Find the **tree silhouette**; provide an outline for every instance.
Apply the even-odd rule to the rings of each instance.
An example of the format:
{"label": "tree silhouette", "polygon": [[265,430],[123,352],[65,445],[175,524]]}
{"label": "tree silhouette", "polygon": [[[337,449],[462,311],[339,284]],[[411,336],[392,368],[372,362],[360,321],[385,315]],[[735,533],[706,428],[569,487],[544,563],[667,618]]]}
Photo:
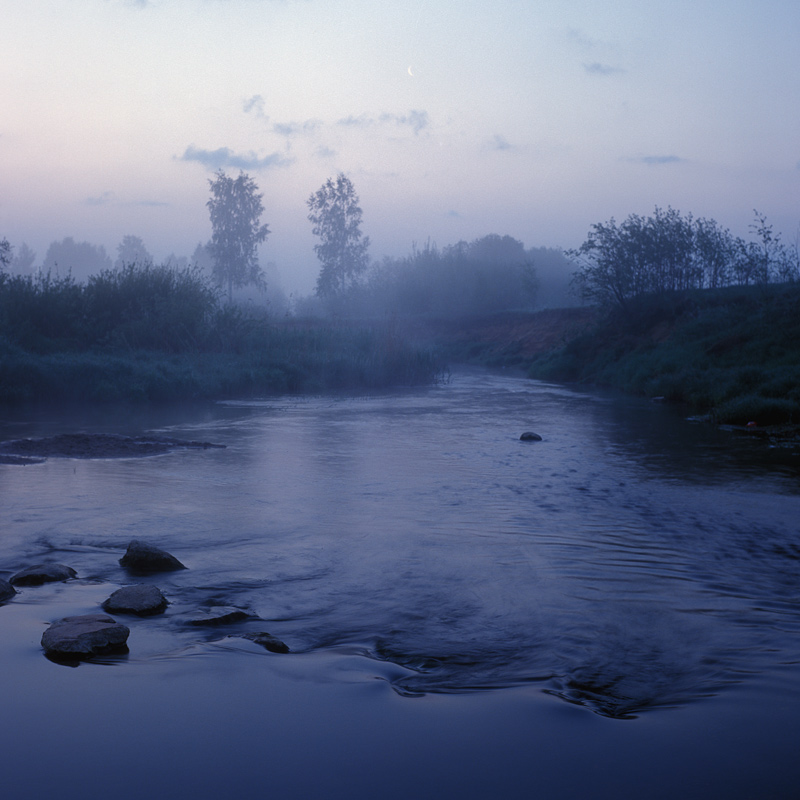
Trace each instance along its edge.
{"label": "tree silhouette", "polygon": [[321,242],[313,247],[322,265],[315,292],[321,297],[333,297],[341,294],[349,287],[353,285],[368,266],[369,237],[362,237],[361,229],[362,211],[358,204],[359,200],[352,183],[343,173],[339,173],[335,180],[329,178],[317,192],[311,195],[307,202],[309,210],[308,218],[313,224],[312,232]]}
{"label": "tree silhouette", "polygon": [[209,180],[212,197],[207,201],[212,227],[212,237],[207,247],[213,259],[213,277],[219,286],[227,285],[228,299],[231,303],[233,288],[252,284],[264,286],[263,273],[258,264],[257,245],[265,241],[269,233],[268,225],[259,223],[263,211],[262,194],[257,193],[258,188],[254,180],[243,171],[235,180],[219,169],[214,180]]}

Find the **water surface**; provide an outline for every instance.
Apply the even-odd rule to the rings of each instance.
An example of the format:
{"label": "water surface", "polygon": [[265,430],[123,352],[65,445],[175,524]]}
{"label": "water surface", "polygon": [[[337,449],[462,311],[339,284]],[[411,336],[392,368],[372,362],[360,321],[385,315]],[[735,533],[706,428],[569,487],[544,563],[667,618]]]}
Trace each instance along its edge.
{"label": "water surface", "polygon": [[[224,444],[226,449],[172,452],[155,458],[103,460],[51,459],[41,465],[0,467],[0,577],[43,559],[66,563],[78,570],[78,581],[25,590],[0,610],[0,629],[11,646],[1,658],[25,690],[6,712],[26,743],[36,742],[77,771],[93,749],[115,762],[102,735],[111,697],[127,722],[114,753],[146,752],[162,787],[176,777],[159,758],[168,738],[181,778],[197,780],[194,797],[210,796],[235,784],[237,796],[254,796],[259,752],[273,748],[272,781],[291,796],[368,796],[530,796],[530,787],[543,780],[549,797],[633,795],[746,797],[754,788],[780,797],[800,775],[794,759],[800,725],[787,711],[800,700],[800,476],[798,453],[688,422],[674,410],[616,396],[591,394],[503,375],[459,372],[448,385],[378,397],[269,399],[178,411],[7,418],[0,426],[0,439],[83,431],[164,435]],[[130,655],[70,670],[46,661],[37,644],[46,623],[71,613],[91,613],[114,589],[132,581],[117,562],[132,537],[150,541],[177,555],[190,569],[151,578],[171,600],[165,616],[131,621]],[[186,624],[187,614],[216,605],[243,607],[259,619],[228,628],[200,630]],[[279,656],[236,636],[247,630],[267,630],[288,644],[293,654]],[[77,742],[54,725],[63,704],[83,723]],[[519,442],[525,429],[541,433],[543,442]],[[161,731],[155,739],[141,738],[148,721]],[[123,769],[129,787],[140,787],[138,774]],[[9,773],[24,781],[17,760]],[[141,742],[160,742],[157,755]]]}

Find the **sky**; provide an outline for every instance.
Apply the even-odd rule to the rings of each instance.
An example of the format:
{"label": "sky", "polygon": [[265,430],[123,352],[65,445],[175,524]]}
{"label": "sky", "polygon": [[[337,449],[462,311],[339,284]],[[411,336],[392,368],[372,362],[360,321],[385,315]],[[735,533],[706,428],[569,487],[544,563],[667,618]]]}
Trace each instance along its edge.
{"label": "sky", "polygon": [[441,246],[494,233],[513,236],[529,247],[578,247],[594,223],[668,207],[712,219],[746,237],[756,208],[792,243],[800,225],[800,2],[790,0],[393,0],[0,0],[0,234],[16,246],[26,242],[42,261],[50,242],[68,237],[104,246],[113,258],[124,235],[140,236],[158,262],[171,254],[190,256],[197,244],[210,238],[208,181],[219,168],[236,177],[242,169],[258,183],[271,233],[261,252],[261,263],[274,262],[286,291],[309,293],[319,272],[305,201],[330,177],[344,171],[362,200],[364,234],[371,236],[371,257],[401,256],[429,240]]}

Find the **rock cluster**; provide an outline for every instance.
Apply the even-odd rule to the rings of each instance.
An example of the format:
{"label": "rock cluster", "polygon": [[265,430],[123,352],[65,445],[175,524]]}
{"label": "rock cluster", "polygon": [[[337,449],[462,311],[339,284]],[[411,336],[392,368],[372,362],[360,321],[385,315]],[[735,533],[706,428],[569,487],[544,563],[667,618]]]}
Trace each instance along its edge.
{"label": "rock cluster", "polygon": [[530,431],[526,431],[521,434],[520,439],[522,441],[542,441],[542,437],[538,434]]}
{"label": "rock cluster", "polygon": [[[74,664],[98,654],[114,652],[127,652],[127,640],[131,629],[106,614],[88,614],[64,618],[52,623],[42,636],[41,644],[49,658],[62,663]],[[102,605],[106,613],[129,614],[145,617],[164,613],[169,602],[158,587],[147,584],[123,586],[112,593]],[[186,569],[185,565],[168,552],[146,542],[133,539],[119,563],[131,573],[141,575]],[[0,604],[16,595],[15,586],[37,586],[47,582],[69,580],[78,576],[75,570],[63,564],[49,563],[29,567],[18,572],[7,581],[0,579]],[[258,618],[254,615],[240,608],[220,606],[213,606],[181,620],[187,626],[223,626]],[[270,652],[279,653],[291,652],[286,644],[265,631],[235,634],[258,644]]]}

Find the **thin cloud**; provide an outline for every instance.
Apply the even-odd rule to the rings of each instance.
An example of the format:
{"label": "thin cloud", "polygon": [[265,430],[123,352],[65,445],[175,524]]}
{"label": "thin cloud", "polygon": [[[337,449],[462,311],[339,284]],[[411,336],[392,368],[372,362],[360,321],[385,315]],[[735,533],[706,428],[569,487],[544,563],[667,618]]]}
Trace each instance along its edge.
{"label": "thin cloud", "polygon": [[323,159],[332,159],[337,155],[337,151],[334,150],[326,146],[319,146],[315,152],[317,157]]}
{"label": "thin cloud", "polygon": [[265,112],[265,100],[259,93],[244,100],[242,104],[243,110],[246,114],[252,114],[252,115],[262,119],[269,119]]}
{"label": "thin cloud", "polygon": [[388,112],[382,114],[375,118],[362,114],[357,116],[351,115],[336,121],[337,126],[366,129],[378,125],[408,127],[417,135],[423,130],[429,127],[431,123],[428,111],[413,109],[404,114],[399,114]]}
{"label": "thin cloud", "polygon": [[289,138],[301,135],[311,135],[321,128],[323,124],[322,120],[310,119],[303,122],[275,123],[272,131],[279,135]]}
{"label": "thin cloud", "polygon": [[85,203],[91,206],[98,206],[107,205],[115,201],[116,198],[114,192],[110,191],[106,191],[99,195],[100,196],[86,198]]}
{"label": "thin cloud", "polygon": [[170,205],[170,203],[164,201],[150,200],[139,200],[125,203],[124,205],[128,206],[145,207],[165,207]]}
{"label": "thin cloud", "polygon": [[518,149],[515,145],[511,144],[505,137],[499,134],[496,134],[485,142],[485,149],[490,151],[499,152],[512,152]]}
{"label": "thin cloud", "polygon": [[430,119],[428,113],[423,110],[410,110],[407,114],[401,115],[387,113],[380,115],[379,122],[403,126],[409,126],[413,131],[416,136],[422,131],[430,126]]}
{"label": "thin cloud", "polygon": [[459,219],[463,218],[463,215],[457,211],[453,209],[452,209],[447,212],[445,216],[452,218]]}
{"label": "thin cloud", "polygon": [[356,117],[352,115],[341,119],[336,122],[336,125],[345,127],[360,128],[366,128],[375,124],[375,120],[367,117],[367,116],[363,114]]}
{"label": "thin cloud", "polygon": [[256,170],[286,167],[292,164],[295,160],[278,153],[273,153],[260,158],[254,151],[238,154],[226,147],[219,148],[215,150],[206,150],[190,145],[178,160],[199,163],[210,169],[237,168],[244,170]]}
{"label": "thin cloud", "polygon": [[661,155],[659,156],[644,156],[630,160],[652,166],[664,165],[669,164],[680,163],[686,160],[675,155]]}
{"label": "thin cloud", "polygon": [[597,62],[591,63],[584,63],[583,68],[588,74],[595,75],[605,76],[624,72],[626,70]]}

